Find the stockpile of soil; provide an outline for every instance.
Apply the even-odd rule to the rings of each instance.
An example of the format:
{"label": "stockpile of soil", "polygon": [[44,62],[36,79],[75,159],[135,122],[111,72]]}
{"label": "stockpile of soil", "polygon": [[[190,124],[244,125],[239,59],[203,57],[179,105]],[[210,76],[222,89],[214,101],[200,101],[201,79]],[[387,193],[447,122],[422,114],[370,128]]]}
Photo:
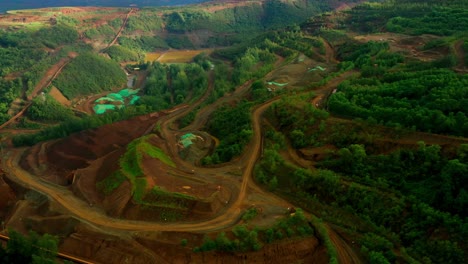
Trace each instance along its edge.
{"label": "stockpile of soil", "polygon": [[23,156],[20,163],[23,168],[31,173],[57,184],[64,185],[70,185],[73,181],[75,170],[87,167],[94,161],[104,156],[125,146],[133,140],[143,135],[151,130],[158,119],[160,115],[146,115],[131,119],[103,126],[95,129],[79,132],[65,138],[52,142],[48,142],[40,143],[28,149]]}
{"label": "stockpile of soil", "polygon": [[[133,187],[127,180],[110,194],[105,195],[97,189],[97,184],[111,174],[119,170],[119,160],[125,152],[128,144],[134,140],[148,133],[157,122],[159,115],[148,115],[103,126],[99,128],[80,132],[63,139],[38,144],[28,149],[23,156],[20,163],[23,168],[47,181],[65,186],[71,186],[74,194],[86,201],[91,206],[95,205],[101,207],[111,216],[139,220],[163,220],[167,218],[163,214],[174,214],[178,216],[176,220],[183,219],[198,220],[215,215],[231,198],[231,191],[227,188],[220,189],[216,183],[210,183],[198,178],[189,171],[182,171],[144,153],[140,166],[147,181],[147,192],[155,186],[165,191],[183,194],[175,197],[173,203],[183,204],[182,210],[175,211],[170,208],[154,206],[142,206],[133,200]],[[166,141],[154,135],[148,138],[148,143],[160,149],[165,153],[171,153],[167,150]],[[194,198],[183,200],[184,194]],[[212,145],[212,141],[207,144]]]}

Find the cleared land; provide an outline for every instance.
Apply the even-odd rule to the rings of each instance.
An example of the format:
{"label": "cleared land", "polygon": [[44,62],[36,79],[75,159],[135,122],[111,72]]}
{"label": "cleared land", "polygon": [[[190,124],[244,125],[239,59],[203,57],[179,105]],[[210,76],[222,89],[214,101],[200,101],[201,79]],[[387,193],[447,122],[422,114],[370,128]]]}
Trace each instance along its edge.
{"label": "cleared land", "polygon": [[157,61],[161,63],[187,63],[192,61],[194,57],[204,52],[204,53],[209,54],[214,50],[210,49],[203,49],[201,50],[172,50],[161,52],[155,52],[147,53],[145,58],[145,62],[146,61],[152,62]]}

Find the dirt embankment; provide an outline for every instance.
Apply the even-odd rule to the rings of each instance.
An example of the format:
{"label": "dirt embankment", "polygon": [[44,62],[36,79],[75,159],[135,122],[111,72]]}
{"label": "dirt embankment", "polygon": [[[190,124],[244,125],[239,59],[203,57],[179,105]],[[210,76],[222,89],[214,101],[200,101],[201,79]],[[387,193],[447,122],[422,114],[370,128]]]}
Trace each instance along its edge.
{"label": "dirt embankment", "polygon": [[[122,217],[135,220],[165,220],[160,211],[169,210],[163,208],[156,210],[154,206],[149,207],[137,204],[132,200],[133,189],[132,185],[126,181],[108,195],[104,196],[101,191],[97,190],[96,184],[119,169],[119,160],[126,151],[126,147],[131,141],[144,135],[153,129],[155,125],[164,113],[142,116],[74,134],[66,138],[50,142],[44,142],[27,149],[22,157],[20,164],[22,168],[44,180],[63,186],[70,186],[74,193],[92,206],[102,207],[107,213],[115,217]],[[159,160],[144,154],[139,165],[146,179],[146,190],[149,191],[156,186],[168,191],[187,195],[196,199],[173,198],[186,206],[176,214],[181,215],[186,220],[196,220],[212,217],[225,206],[225,202],[231,199],[231,188],[219,188],[218,184],[206,181],[176,167],[172,167]],[[168,153],[166,143],[154,134],[147,139],[147,143],[157,147]]]}
{"label": "dirt embankment", "polygon": [[[176,242],[177,244],[158,242],[143,238],[138,238],[139,243],[156,252],[160,252],[160,256],[168,263],[222,263],[226,264],[261,263],[281,264],[286,263],[312,263],[323,264],[328,263],[328,257],[323,246],[319,244],[319,241],[315,238],[311,238],[296,240],[285,241],[278,243],[265,245],[262,249],[256,252],[240,253],[207,252],[199,253],[194,253],[191,244],[202,243],[202,236],[194,237],[200,241],[189,240],[187,247],[182,247],[176,238],[177,234],[173,234],[166,238]],[[187,233],[185,237],[189,236]]]}
{"label": "dirt embankment", "polygon": [[57,141],[40,143],[28,149],[24,155],[20,163],[23,168],[36,175],[57,184],[64,185],[70,184],[73,180],[73,172],[78,169],[87,167],[90,162],[106,155],[115,150],[125,146],[134,139],[142,136],[145,132],[153,127],[159,116],[154,116],[146,115],[112,124],[106,125],[96,129],[79,132],[68,137]]}
{"label": "dirt embankment", "polygon": [[[65,189],[55,185],[46,184],[15,166],[18,156],[13,154],[5,163],[11,173],[17,180],[46,193],[77,217],[102,229],[124,232],[128,230],[151,232],[161,231],[196,232],[204,233],[227,229],[237,223],[244,209],[254,202],[263,201],[265,211],[290,207],[289,203],[257,187],[252,179],[252,172],[261,149],[261,115],[274,100],[256,107],[252,115],[254,137],[245,152],[245,157],[239,159],[236,168],[240,173],[233,177],[231,170],[233,163],[221,168],[195,168],[194,176],[220,178],[220,174],[230,175],[223,179],[227,189],[231,183],[236,182],[233,188],[238,188],[237,193],[231,201],[225,201],[228,206],[215,217],[205,221],[170,223],[138,222],[109,217],[103,214],[101,208],[92,208]],[[134,123],[124,123],[119,127],[108,125],[105,133],[98,129],[79,133],[65,139],[38,145],[28,150],[23,157],[23,167],[47,180],[57,183],[68,184],[74,180],[73,186],[79,187],[78,192],[93,197],[99,168],[112,170],[110,163],[104,160],[120,150],[122,146],[145,133],[137,135],[133,130],[143,129],[145,120]],[[323,250],[319,249],[317,255],[310,255],[314,247],[306,247],[313,244],[311,239],[299,242],[289,241],[275,245],[267,245],[259,252],[237,255],[213,253],[195,254],[190,250],[181,250],[183,255],[180,259],[180,263],[215,262],[225,260],[229,263],[260,262],[286,263],[301,259],[306,263],[316,262],[320,263],[328,261]],[[163,250],[151,248],[151,253],[146,249],[126,251],[110,240],[106,243],[99,242],[106,239],[91,235],[89,239],[85,236],[80,237],[80,241],[89,241],[81,247],[79,242],[67,244],[66,248],[73,250],[87,250],[89,251],[75,254],[100,261],[104,257],[113,262],[118,262],[173,263],[174,258],[171,254],[164,256]],[[160,133],[167,142],[167,154],[177,158],[176,132],[170,126],[179,117],[179,112],[193,111],[192,105],[178,112],[168,111],[168,115],[159,119],[161,126]],[[181,239],[162,242],[169,248],[176,249]],[[94,170],[94,175],[87,173],[75,175],[74,171],[80,168]],[[131,249],[145,242],[141,240],[137,243],[119,243]],[[128,196],[121,196],[120,204],[126,204]],[[123,193],[130,193],[128,186],[122,185]],[[179,177],[191,177],[186,173],[181,173]],[[39,164],[54,164],[43,168]],[[278,212],[267,216],[278,217]],[[132,256],[142,258],[142,260],[132,259]],[[155,175],[154,182],[158,181],[158,175]],[[103,252],[107,245],[110,251]],[[91,168],[95,162],[95,169]],[[190,188],[196,189],[194,184]],[[200,101],[205,100],[205,95]],[[157,122],[157,117],[152,124]]]}
{"label": "dirt embankment", "polygon": [[0,168],[0,218],[3,222],[7,215],[8,212],[14,204],[16,200],[16,195],[13,189],[4,181],[3,176],[3,170],[2,172]]}

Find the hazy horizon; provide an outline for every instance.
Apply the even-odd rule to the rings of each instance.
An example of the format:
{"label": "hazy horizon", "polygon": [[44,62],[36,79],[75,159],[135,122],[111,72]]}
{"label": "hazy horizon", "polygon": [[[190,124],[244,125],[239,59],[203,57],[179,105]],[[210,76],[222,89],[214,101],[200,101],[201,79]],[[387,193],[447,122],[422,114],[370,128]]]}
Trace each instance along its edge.
{"label": "hazy horizon", "polygon": [[27,9],[42,8],[50,7],[73,6],[97,6],[126,7],[135,4],[142,7],[145,6],[157,6],[180,5],[190,4],[194,3],[207,2],[207,0],[45,0],[41,1],[33,0],[8,0],[6,1],[0,1],[0,13],[3,13],[9,10]]}

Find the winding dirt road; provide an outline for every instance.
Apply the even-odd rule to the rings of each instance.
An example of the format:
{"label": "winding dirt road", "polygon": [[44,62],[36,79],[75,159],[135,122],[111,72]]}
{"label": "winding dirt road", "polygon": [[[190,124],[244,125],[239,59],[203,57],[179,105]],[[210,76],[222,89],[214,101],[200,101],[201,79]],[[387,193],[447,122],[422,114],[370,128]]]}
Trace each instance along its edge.
{"label": "winding dirt road", "polygon": [[[267,198],[268,202],[287,208],[293,205],[279,197],[264,190],[255,184],[252,177],[255,164],[260,156],[262,139],[261,126],[261,117],[265,110],[280,98],[280,96],[255,107],[252,113],[252,122],[253,136],[242,157],[235,163],[229,164],[222,168],[194,168],[211,175],[228,170],[232,167],[242,165],[242,172],[241,183],[237,194],[221,213],[221,214],[210,220],[194,222],[160,223],[118,219],[107,216],[104,211],[96,207],[90,207],[88,203],[75,196],[69,189],[44,181],[22,169],[18,164],[22,154],[27,149],[12,149],[3,160],[3,167],[8,178],[28,188],[33,189],[46,195],[60,204],[78,219],[102,230],[113,231],[127,231],[131,232],[148,231],[164,231],[197,232],[202,233],[226,229],[239,222],[245,208],[249,207],[248,197],[249,191]],[[168,141],[169,145],[175,146],[176,137],[174,132],[171,128],[172,123],[183,115],[190,111],[206,99],[213,88],[213,75],[210,74],[209,86],[205,95],[200,98],[196,103],[191,106],[179,109],[164,117],[161,123],[161,135]],[[333,230],[329,229],[329,234],[340,256],[340,263],[359,263],[358,259],[355,254],[343,240],[337,238]],[[345,74],[338,77],[319,90],[328,91],[349,75]],[[177,157],[176,147],[171,147],[172,156]],[[241,92],[251,85],[245,84],[241,87]]]}
{"label": "winding dirt road", "polygon": [[257,107],[253,114],[253,120],[254,137],[249,146],[247,151],[250,155],[249,161],[246,165],[242,177],[242,183],[240,192],[232,206],[221,215],[213,219],[201,222],[171,223],[166,224],[138,221],[122,220],[109,217],[102,210],[90,206],[67,189],[41,180],[22,169],[18,165],[21,155],[25,149],[19,149],[11,150],[8,156],[3,162],[3,166],[8,178],[23,185],[28,188],[33,189],[46,195],[60,204],[76,217],[85,222],[98,227],[103,227],[113,229],[132,231],[174,231],[207,232],[226,228],[231,226],[238,222],[242,213],[241,206],[246,195],[249,184],[251,185],[253,168],[260,152],[261,133],[260,132],[260,116],[274,101],[274,100]]}

